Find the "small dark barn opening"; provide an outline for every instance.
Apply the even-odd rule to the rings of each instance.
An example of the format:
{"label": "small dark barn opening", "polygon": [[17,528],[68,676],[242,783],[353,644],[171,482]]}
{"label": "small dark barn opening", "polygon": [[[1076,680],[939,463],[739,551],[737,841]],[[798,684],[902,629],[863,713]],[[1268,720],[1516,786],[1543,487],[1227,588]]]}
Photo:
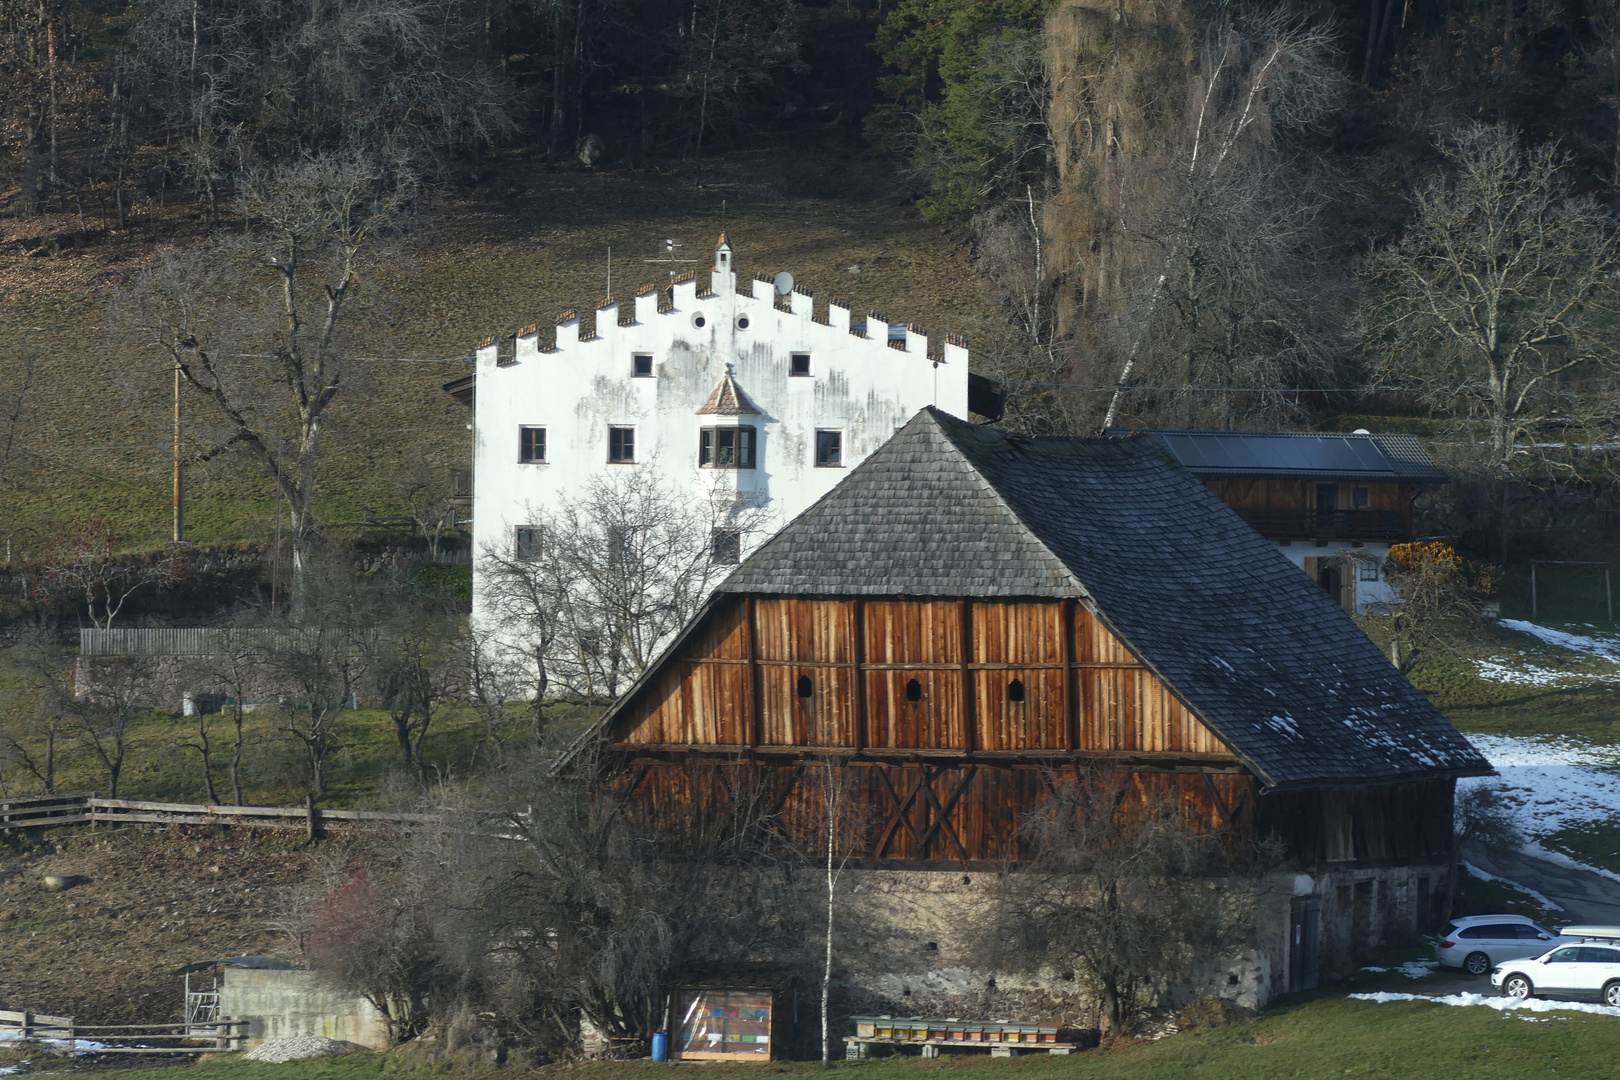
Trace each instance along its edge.
{"label": "small dark barn opening", "polygon": [[797,680],[797,696],[801,698],[808,698],[812,696],[813,690],[812,680],[806,675],[800,675]]}
{"label": "small dark barn opening", "polygon": [[1008,701],[1019,702],[1025,701],[1025,687],[1021,680],[1017,679],[1013,679],[1009,684],[1008,689]]}
{"label": "small dark barn opening", "polygon": [[922,690],[920,682],[916,679],[910,679],[906,686],[906,700],[913,702],[920,701],[922,696]]}

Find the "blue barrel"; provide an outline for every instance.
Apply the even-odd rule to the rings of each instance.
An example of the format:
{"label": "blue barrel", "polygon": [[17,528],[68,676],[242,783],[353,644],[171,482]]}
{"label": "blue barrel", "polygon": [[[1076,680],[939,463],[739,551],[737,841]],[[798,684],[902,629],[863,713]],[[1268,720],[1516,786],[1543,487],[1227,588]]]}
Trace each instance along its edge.
{"label": "blue barrel", "polygon": [[652,1035],[651,1046],[651,1052],[652,1060],[657,1063],[665,1063],[668,1058],[668,1035],[664,1032],[656,1032]]}

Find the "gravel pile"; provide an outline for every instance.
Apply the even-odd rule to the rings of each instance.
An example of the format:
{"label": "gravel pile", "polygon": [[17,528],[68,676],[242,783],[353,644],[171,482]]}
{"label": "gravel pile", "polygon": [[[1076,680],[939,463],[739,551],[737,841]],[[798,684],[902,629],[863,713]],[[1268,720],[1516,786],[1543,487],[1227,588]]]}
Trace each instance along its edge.
{"label": "gravel pile", "polygon": [[280,1063],[292,1060],[346,1052],[349,1048],[348,1044],[321,1036],[308,1035],[288,1038],[269,1040],[246,1052],[244,1057],[250,1060]]}

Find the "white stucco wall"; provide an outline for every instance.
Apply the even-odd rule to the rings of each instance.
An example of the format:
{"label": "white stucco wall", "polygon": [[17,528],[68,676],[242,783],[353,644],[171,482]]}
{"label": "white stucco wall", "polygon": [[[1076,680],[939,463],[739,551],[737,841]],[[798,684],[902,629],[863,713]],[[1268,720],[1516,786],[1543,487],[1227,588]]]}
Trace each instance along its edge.
{"label": "white stucco wall", "polygon": [[1306,558],[1326,559],[1353,553],[1360,559],[1373,561],[1379,569],[1379,578],[1375,581],[1360,580],[1359,568],[1356,572],[1355,593],[1356,613],[1368,614],[1369,605],[1393,604],[1398,602],[1398,595],[1383,577],[1382,567],[1389,555],[1391,544],[1367,541],[1358,547],[1347,541],[1329,541],[1324,546],[1308,541],[1296,541],[1286,546],[1280,546],[1279,550],[1304,572]]}
{"label": "white stucco wall", "polygon": [[[890,347],[887,324],[872,319],[865,337],[850,333],[850,309],[828,304],[816,322],[812,295],[790,293],[791,312],[777,309],[770,283],[752,282],[753,295],[739,290],[730,247],[721,244],[712,271],[673,286],[673,310],[659,313],[657,290],[634,297],[635,322],[620,327],[617,304],[597,310],[595,336],[583,341],[578,318],[558,323],[554,349],[542,351],[539,333],[518,336],[513,358],[500,363],[496,344],[478,350],[474,432],[474,554],[510,549],[515,531],[597,476],[624,469],[653,470],[672,489],[705,498],[716,489],[734,493],[765,509],[763,529],[743,538],[745,551],[813,503],[924,406],[934,405],[956,416],[967,417],[968,350],[947,340],[930,360],[928,337],[906,328],[903,347]],[[699,469],[700,429],[741,423],[757,428],[756,468],[746,470]],[[697,415],[729,367],[760,416],[722,417]],[[822,429],[842,432],[842,467],[815,466],[815,432]],[[609,426],[635,428],[635,464],[608,463]],[[520,462],[520,427],[546,428],[546,461]],[[798,351],[810,354],[810,376],[790,375],[790,356]],[[651,353],[653,377],[634,377],[633,355]],[[712,295],[698,297],[699,279],[709,280]]]}

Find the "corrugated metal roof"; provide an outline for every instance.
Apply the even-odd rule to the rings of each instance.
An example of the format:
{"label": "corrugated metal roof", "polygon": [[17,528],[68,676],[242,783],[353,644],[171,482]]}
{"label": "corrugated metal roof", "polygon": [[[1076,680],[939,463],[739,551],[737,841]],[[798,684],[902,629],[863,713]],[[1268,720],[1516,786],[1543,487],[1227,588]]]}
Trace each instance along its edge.
{"label": "corrugated metal roof", "polygon": [[[1198,476],[1309,478],[1406,482],[1447,482],[1450,478],[1432,460],[1416,437],[1409,434],[1368,434],[1149,430],[1142,432],[1162,441],[1181,464]],[[1109,434],[1117,436],[1128,434],[1128,429],[1114,429]]]}

